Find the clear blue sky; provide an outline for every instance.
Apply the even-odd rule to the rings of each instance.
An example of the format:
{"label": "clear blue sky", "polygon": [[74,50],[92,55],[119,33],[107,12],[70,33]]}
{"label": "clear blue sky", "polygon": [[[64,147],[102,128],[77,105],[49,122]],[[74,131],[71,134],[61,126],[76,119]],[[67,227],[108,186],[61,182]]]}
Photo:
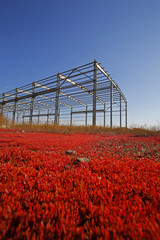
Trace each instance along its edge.
{"label": "clear blue sky", "polygon": [[128,100],[128,121],[129,125],[136,124],[160,124],[160,0],[101,0],[97,1],[93,0],[31,0],[24,1],[20,0],[0,0],[0,88],[1,93],[42,78],[92,61],[94,58],[103,65],[120,87]]}

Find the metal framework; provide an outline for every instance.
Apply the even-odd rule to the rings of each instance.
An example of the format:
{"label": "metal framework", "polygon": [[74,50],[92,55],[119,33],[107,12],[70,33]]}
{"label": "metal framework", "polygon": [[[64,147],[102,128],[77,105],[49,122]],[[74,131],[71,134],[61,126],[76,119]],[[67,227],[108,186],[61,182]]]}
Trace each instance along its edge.
{"label": "metal framework", "polygon": [[[43,79],[1,94],[0,97],[0,108],[1,114],[6,114],[11,116],[13,122],[15,122],[17,115],[17,122],[19,118],[24,122],[28,119],[31,125],[35,119],[39,124],[41,117],[41,122],[45,120],[48,124],[52,120],[55,124],[94,125],[92,126],[99,125],[108,126],[112,127],[114,125],[122,127],[123,126],[127,127],[127,101],[119,86],[114,82],[110,76],[98,62],[95,60],[92,62],[81,66]],[[112,121],[115,120],[116,124]]]}

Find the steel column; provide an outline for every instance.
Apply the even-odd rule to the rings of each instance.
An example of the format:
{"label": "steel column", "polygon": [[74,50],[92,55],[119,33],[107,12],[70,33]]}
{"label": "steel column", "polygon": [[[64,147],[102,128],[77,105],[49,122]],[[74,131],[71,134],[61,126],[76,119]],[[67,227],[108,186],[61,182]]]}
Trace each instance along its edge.
{"label": "steel column", "polygon": [[96,126],[96,102],[97,88],[97,63],[95,59],[94,61],[94,71],[93,86],[93,124],[92,122],[93,126]]}
{"label": "steel column", "polygon": [[12,122],[15,123],[15,116],[16,112],[17,98],[17,87],[15,90],[15,95],[14,106],[13,111]]}
{"label": "steel column", "polygon": [[104,104],[104,128],[105,126],[106,118],[105,120],[106,114],[106,104]]}
{"label": "steel column", "polygon": [[121,102],[122,100],[121,96],[121,92],[120,94],[120,129],[122,126],[122,111],[121,104],[122,106]]}
{"label": "steel column", "polygon": [[60,116],[60,107],[58,110],[58,124],[59,126]]}
{"label": "steel column", "polygon": [[2,93],[2,100],[1,111],[1,115],[3,115],[4,104],[3,106],[3,104],[5,95],[6,94]]}
{"label": "steel column", "polygon": [[87,126],[87,106],[86,106],[85,119],[85,126]]}
{"label": "steel column", "polygon": [[127,129],[127,100],[125,103],[125,119],[126,117],[125,122],[125,126]]}
{"label": "steel column", "polygon": [[19,115],[17,111],[17,125],[18,123]]}
{"label": "steel column", "polygon": [[47,119],[47,126],[49,122],[49,110],[48,108]]}
{"label": "steel column", "polygon": [[112,117],[113,111],[113,84],[111,81],[110,92],[110,126],[112,129],[112,121],[113,115]]}
{"label": "steel column", "polygon": [[35,88],[35,84],[33,81],[32,86],[32,95],[31,99],[30,112],[30,116],[29,123],[32,124],[32,120],[33,110],[34,98],[35,98],[34,94]]}
{"label": "steel column", "polygon": [[72,127],[72,108],[71,106],[70,118],[70,124]]}
{"label": "steel column", "polygon": [[55,109],[55,118],[54,123],[57,124],[58,123],[59,113],[58,108],[59,110],[59,93],[60,79],[59,72],[57,75],[57,85],[56,94]]}
{"label": "steel column", "polygon": [[38,126],[40,122],[40,110],[38,110]]}
{"label": "steel column", "polygon": [[22,115],[23,120],[23,124],[24,124],[24,120],[25,114],[23,111],[23,117]]}
{"label": "steel column", "polygon": [[[44,116],[48,116],[48,112],[47,114],[33,114],[33,117]],[[52,113],[54,114],[49,113],[49,116],[54,116],[56,114]],[[27,118],[31,116],[30,115],[26,115],[23,117]]]}
{"label": "steel column", "polygon": [[[108,122],[108,118],[107,111],[109,114],[109,123],[110,127],[114,127],[114,114],[118,113],[118,124],[120,127],[127,126],[127,118],[128,112],[127,107],[127,101],[121,90],[104,68],[95,60],[91,62],[91,63],[56,74],[33,83],[28,84],[17,90],[16,94],[14,89],[7,92],[0,96],[0,113],[5,115],[8,111],[12,121],[15,122],[19,112],[25,112],[25,116],[18,115],[24,117],[29,117],[26,123],[31,123],[35,116],[39,118],[36,122],[39,122],[41,116],[45,116],[45,123],[47,120],[47,110],[50,110],[48,123],[52,120],[55,125],[61,123],[61,114],[65,116],[63,120],[72,125],[76,121],[81,124],[79,120],[83,120],[83,126],[91,123],[92,126],[101,125],[107,126]],[[73,118],[73,114],[83,114],[83,119]],[[37,109],[42,109],[43,112],[36,114]],[[47,106],[44,109],[40,104]],[[78,105],[78,111],[74,111]],[[63,107],[66,107],[71,110],[64,109]],[[114,103],[118,105],[116,109]],[[29,110],[28,116],[27,115],[27,110]],[[21,122],[20,117],[18,122]],[[101,111],[101,114],[97,113]],[[91,119],[89,118],[91,113]],[[50,116],[54,116],[51,119]],[[100,117],[100,123],[98,117]],[[53,113],[51,113],[53,108]],[[21,100],[25,99],[25,101]]]}

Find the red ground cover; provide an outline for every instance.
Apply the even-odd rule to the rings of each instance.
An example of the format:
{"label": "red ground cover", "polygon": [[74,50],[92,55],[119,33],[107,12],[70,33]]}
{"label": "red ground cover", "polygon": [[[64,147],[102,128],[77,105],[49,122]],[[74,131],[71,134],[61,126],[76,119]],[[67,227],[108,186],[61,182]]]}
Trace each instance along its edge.
{"label": "red ground cover", "polygon": [[[127,135],[111,136],[79,134],[73,134],[69,135],[63,134],[31,133],[10,131],[3,132],[1,129],[0,134],[0,239],[116,239],[160,239],[160,137],[136,137]],[[75,164],[77,157],[89,158],[89,162]],[[76,151],[74,155],[67,155],[65,151],[71,149]]]}

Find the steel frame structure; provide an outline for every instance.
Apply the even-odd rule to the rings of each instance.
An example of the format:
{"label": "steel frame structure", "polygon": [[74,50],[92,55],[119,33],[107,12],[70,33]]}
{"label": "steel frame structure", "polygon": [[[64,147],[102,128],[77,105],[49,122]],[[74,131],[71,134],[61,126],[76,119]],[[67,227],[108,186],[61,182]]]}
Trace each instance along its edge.
{"label": "steel frame structure", "polygon": [[[106,126],[106,116],[109,120],[109,126],[113,127],[113,118],[116,113],[119,120],[119,127],[123,126],[127,127],[127,100],[119,87],[111,77],[95,59],[93,62],[59,73],[43,79],[1,94],[0,97],[0,106],[1,114],[6,114],[4,113],[12,114],[12,121],[15,122],[16,117],[21,116],[23,122],[28,118],[31,125],[35,116],[40,123],[40,117],[47,117],[47,123],[51,117],[54,116],[54,123],[58,124],[64,123],[65,119],[70,125],[75,124],[75,116],[78,116],[79,125],[91,125],[95,126],[101,122]],[[83,124],[80,123],[83,117]],[[123,117],[124,119],[122,124]],[[90,122],[87,120],[90,119]]]}

